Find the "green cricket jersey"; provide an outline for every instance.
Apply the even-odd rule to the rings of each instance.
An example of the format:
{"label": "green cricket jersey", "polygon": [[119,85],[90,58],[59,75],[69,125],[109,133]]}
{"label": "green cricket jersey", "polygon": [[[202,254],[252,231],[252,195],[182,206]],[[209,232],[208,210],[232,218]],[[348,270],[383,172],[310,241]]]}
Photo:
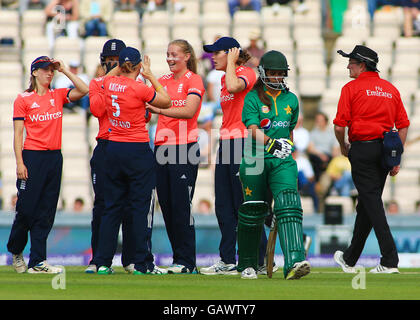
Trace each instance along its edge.
{"label": "green cricket jersey", "polygon": [[[273,96],[264,88],[272,102],[270,107],[262,103],[259,98],[256,90],[251,91],[245,96],[244,105],[242,113],[242,121],[246,127],[253,125],[257,125],[265,134],[271,138],[290,138],[290,133],[294,128],[297,122],[299,113],[299,104],[298,99],[295,94],[291,92],[279,91],[278,96]],[[244,152],[244,157],[262,158],[262,154],[266,158],[275,158],[275,156],[269,153],[264,151],[264,146],[250,137],[245,145]]]}

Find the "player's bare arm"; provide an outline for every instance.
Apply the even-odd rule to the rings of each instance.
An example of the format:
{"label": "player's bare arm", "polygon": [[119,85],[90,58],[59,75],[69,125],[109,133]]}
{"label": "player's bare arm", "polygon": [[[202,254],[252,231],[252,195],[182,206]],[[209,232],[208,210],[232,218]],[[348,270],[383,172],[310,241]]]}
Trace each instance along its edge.
{"label": "player's bare arm", "polygon": [[23,148],[23,141],[24,125],[24,121],[22,120],[14,120],[14,150],[16,162],[16,170],[17,178],[20,179],[26,180],[28,177],[28,172],[23,160],[22,152]]}
{"label": "player's bare arm", "polygon": [[179,119],[189,119],[193,118],[200,105],[200,101],[201,101],[200,97],[196,95],[191,94],[186,98],[186,103],[184,107],[172,108],[164,110],[149,105],[148,104],[146,108],[152,112],[152,113],[165,115],[166,116]]}
{"label": "player's bare arm", "polygon": [[53,59],[53,63],[58,65],[57,66],[57,70],[65,75],[71,80],[75,87],[74,89],[70,91],[69,98],[72,101],[76,101],[80,99],[84,96],[89,92],[89,88],[87,84],[81,79],[76,75],[70,71],[68,67],[65,65],[63,61],[59,60]]}
{"label": "player's bare arm", "polygon": [[241,79],[237,77],[236,72],[237,65],[236,63],[239,57],[240,52],[240,48],[231,48],[228,52],[227,57],[226,78],[225,77],[227,91],[231,93],[235,93],[240,92],[244,90],[246,86],[245,82]]}

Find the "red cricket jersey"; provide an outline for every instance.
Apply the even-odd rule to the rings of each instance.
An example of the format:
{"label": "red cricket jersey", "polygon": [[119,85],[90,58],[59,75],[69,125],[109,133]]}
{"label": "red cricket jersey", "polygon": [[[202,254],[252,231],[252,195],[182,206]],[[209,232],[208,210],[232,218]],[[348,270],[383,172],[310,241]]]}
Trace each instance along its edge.
{"label": "red cricket jersey", "polygon": [[68,94],[71,89],[67,88],[62,88],[58,89],[50,89],[43,96],[39,96],[35,91],[22,93],[18,95],[14,102],[13,120],[24,120],[24,124],[26,131],[26,136],[23,148],[27,150],[60,150],[62,139],[62,126],[63,104],[70,102],[68,98]]}
{"label": "red cricket jersey", "polygon": [[336,116],[333,122],[337,126],[349,128],[348,134],[350,142],[379,139],[383,139],[383,133],[390,130],[395,125],[397,129],[408,127],[410,123],[408,119],[407,114],[402,102],[399,91],[389,82],[380,78],[377,72],[362,72],[358,78],[346,84],[342,89]]}
{"label": "red cricket jersey", "polygon": [[103,80],[105,102],[109,123],[109,140],[121,142],[149,142],[148,130],[146,128],[146,120],[145,116],[146,112],[145,106],[146,102],[152,102],[156,94],[155,90],[141,82],[122,76],[108,76]]}
{"label": "red cricket jersey", "polygon": [[98,117],[99,127],[98,136],[97,134],[96,140],[101,139],[108,139],[109,135],[109,122],[105,104],[105,97],[104,93],[103,84],[104,77],[99,77],[91,80],[89,87],[89,96],[90,110],[93,116]]}
{"label": "red cricket jersey", "polygon": [[200,113],[202,100],[205,90],[202,78],[198,75],[188,70],[180,79],[174,79],[174,74],[169,74],[164,76],[159,79],[159,82],[164,86],[172,100],[172,104],[171,108],[178,108],[185,107],[188,95],[194,94],[200,97],[200,104],[194,116],[190,119],[180,119],[168,117],[163,115],[159,115],[158,120],[155,138],[155,145],[171,145],[186,144],[194,142],[197,142],[198,134],[197,119]]}
{"label": "red cricket jersey", "polygon": [[221,82],[222,88],[220,97],[221,107],[223,114],[222,125],[220,129],[220,139],[230,139],[247,137],[247,131],[245,126],[242,121],[242,111],[246,94],[252,89],[256,81],[256,75],[253,69],[245,66],[239,66],[236,70],[236,76],[244,81],[246,85],[245,89],[243,91],[236,93],[232,93],[228,92],[225,82],[225,75],[222,77]]}

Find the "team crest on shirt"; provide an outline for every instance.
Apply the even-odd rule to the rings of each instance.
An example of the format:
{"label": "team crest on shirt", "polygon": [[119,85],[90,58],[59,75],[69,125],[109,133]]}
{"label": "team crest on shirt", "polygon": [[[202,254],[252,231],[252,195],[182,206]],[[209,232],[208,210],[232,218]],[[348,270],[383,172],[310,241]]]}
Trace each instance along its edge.
{"label": "team crest on shirt", "polygon": [[260,128],[265,130],[269,130],[271,128],[271,124],[272,124],[270,119],[266,118],[265,118],[260,121]]}
{"label": "team crest on shirt", "polygon": [[182,93],[183,85],[183,83],[182,83],[180,84],[179,84],[177,92],[180,93]]}
{"label": "team crest on shirt", "polygon": [[270,108],[266,105],[263,105],[261,108],[262,113],[269,113],[270,112]]}
{"label": "team crest on shirt", "polygon": [[55,100],[54,99],[50,99],[50,102],[51,106],[55,107]]}

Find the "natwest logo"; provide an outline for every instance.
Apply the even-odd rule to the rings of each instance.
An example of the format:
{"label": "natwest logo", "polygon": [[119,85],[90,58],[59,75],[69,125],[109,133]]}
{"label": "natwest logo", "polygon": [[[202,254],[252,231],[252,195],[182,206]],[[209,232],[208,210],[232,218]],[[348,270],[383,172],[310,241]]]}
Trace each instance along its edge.
{"label": "natwest logo", "polygon": [[29,115],[29,117],[32,122],[36,122],[40,121],[41,122],[45,121],[54,120],[62,117],[62,112],[58,111],[60,112],[52,113],[47,112],[43,114],[41,114]]}

